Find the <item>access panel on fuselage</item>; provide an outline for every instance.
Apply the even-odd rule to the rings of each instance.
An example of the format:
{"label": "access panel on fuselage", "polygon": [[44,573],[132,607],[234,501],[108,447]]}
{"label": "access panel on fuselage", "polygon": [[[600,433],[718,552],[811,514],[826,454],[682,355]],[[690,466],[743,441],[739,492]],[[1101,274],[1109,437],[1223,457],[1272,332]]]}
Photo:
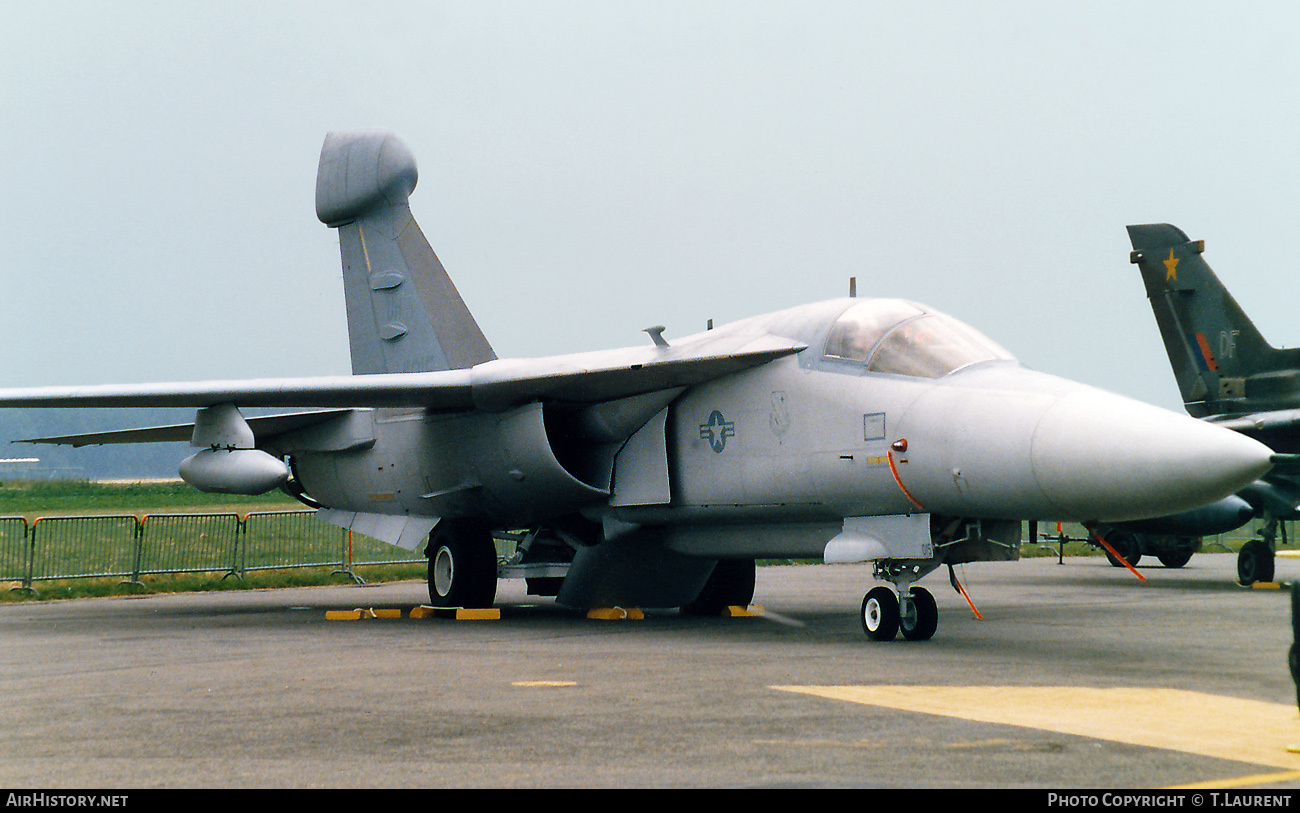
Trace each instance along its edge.
{"label": "access panel on fuselage", "polygon": [[774,516],[824,513],[847,516],[914,511],[889,470],[890,425],[919,391],[907,385],[869,377],[803,369],[791,358],[692,389],[673,405],[670,461],[675,506],[766,506]]}

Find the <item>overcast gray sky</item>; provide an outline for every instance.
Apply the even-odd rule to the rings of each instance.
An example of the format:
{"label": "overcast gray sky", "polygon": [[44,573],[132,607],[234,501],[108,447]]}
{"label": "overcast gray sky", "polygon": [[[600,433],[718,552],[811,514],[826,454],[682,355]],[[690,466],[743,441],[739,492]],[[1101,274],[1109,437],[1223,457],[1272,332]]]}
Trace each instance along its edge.
{"label": "overcast gray sky", "polygon": [[1290,250],[1300,177],[1300,6],[1285,3],[1107,2],[476,2],[1,2],[6,8],[0,38],[0,310],[4,342],[0,386],[336,374],[350,371],[336,236],[314,219],[314,175],[326,131],[385,127],[401,134],[421,168],[411,207],[500,356],[543,355],[644,343],[643,326],[665,323],[669,339],[736,318],[844,294],[853,275],[860,293],[920,300],[978,326],[1031,366],[1177,409],[1180,402],[1128,248],[1126,223],[1171,222],[1208,243],[1206,257],[1274,344],[1300,344],[1294,300],[1300,287]]}

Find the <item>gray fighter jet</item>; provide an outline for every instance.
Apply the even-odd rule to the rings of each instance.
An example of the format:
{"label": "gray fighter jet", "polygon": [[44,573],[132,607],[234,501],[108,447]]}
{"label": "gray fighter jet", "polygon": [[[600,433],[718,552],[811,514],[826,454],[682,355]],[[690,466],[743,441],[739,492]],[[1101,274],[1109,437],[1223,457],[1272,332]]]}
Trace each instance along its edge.
{"label": "gray fighter jet", "polygon": [[[1022,367],[1007,351],[969,326],[923,305],[899,299],[842,298],[746,319],[677,339],[656,325],[640,347],[545,358],[499,360],[411,216],[407,198],[416,185],[416,164],[403,142],[388,132],[330,133],[321,151],[316,196],[317,216],[339,233],[354,375],[322,378],[0,390],[0,406],[198,406],[194,425],[39,439],[72,445],[188,439],[200,450],[181,464],[181,475],[199,489],[246,494],[283,487],[319,509],[319,518],[413,550],[426,543],[430,599],[436,606],[490,606],[499,577],[527,577],[531,590],[571,607],[678,607],[701,614],[752,601],[756,558],[816,558],[831,562],[872,562],[879,581],[860,605],[863,629],[872,639],[929,639],[938,624],[934,597],[913,583],[941,565],[1017,558],[1023,520],[1122,521],[1175,514],[1229,496],[1271,469],[1271,450],[1238,433]],[[508,529],[524,533],[515,558],[498,563],[491,534]],[[311,411],[245,418],[242,407],[313,407]]]}
{"label": "gray fighter jet", "polygon": [[[1139,269],[1187,411],[1192,415],[1262,441],[1281,454],[1300,453],[1300,349],[1276,349],[1264,339],[1203,258],[1204,241],[1191,241],[1182,230],[1167,224],[1129,225],[1128,230],[1133,249],[1130,259]],[[1260,538],[1247,542],[1238,553],[1238,579],[1245,584],[1273,580],[1275,542],[1280,532],[1285,543],[1285,520],[1300,517],[1300,484],[1294,465],[1280,466],[1239,493],[1252,509],[1234,527],[1239,527],[1256,515],[1264,519]]]}

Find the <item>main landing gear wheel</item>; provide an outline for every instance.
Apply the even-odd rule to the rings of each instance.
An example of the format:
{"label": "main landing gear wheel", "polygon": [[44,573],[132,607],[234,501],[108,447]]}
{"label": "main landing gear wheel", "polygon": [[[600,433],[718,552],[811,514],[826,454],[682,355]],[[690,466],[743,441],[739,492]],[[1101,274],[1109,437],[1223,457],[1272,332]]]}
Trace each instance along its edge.
{"label": "main landing gear wheel", "polygon": [[1243,545],[1238,554],[1237,567],[1240,584],[1248,585],[1258,582],[1272,582],[1274,577],[1274,552],[1268,543],[1260,539],[1253,539]]}
{"label": "main landing gear wheel", "polygon": [[900,609],[898,599],[890,588],[879,586],[869,591],[864,598],[861,610],[862,627],[868,637],[876,641],[887,641],[895,639],[900,623]]}
{"label": "main landing gear wheel", "polygon": [[911,590],[910,596],[904,596],[900,602],[900,620],[899,627],[904,637],[910,640],[928,640],[936,633],[938,618],[937,604],[931,593],[924,588],[916,587]]}
{"label": "main landing gear wheel", "polygon": [[[1106,535],[1105,540],[1129,565],[1135,567],[1141,557],[1141,546],[1137,537],[1133,534],[1121,531],[1112,531]],[[1123,567],[1124,563],[1120,561],[1107,550],[1104,555],[1113,567]]]}
{"label": "main landing gear wheel", "polygon": [[434,607],[481,609],[491,607],[495,598],[497,575],[496,548],[490,533],[486,528],[470,523],[444,521],[439,523],[430,536],[426,550],[429,559],[428,580],[430,602]]}
{"label": "main landing gear wheel", "polygon": [[1180,568],[1184,566],[1189,562],[1193,552],[1190,548],[1185,550],[1176,550],[1164,552],[1157,554],[1158,560],[1167,568]]}

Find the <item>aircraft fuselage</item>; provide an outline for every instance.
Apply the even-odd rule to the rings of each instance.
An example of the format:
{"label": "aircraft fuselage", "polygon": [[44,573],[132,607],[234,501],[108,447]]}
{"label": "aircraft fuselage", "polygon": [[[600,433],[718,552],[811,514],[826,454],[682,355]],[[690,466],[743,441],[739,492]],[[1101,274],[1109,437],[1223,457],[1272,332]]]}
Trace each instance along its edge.
{"label": "aircraft fuselage", "polygon": [[[985,358],[934,377],[871,371],[866,363],[827,352],[828,335],[844,313],[871,300],[835,300],[724,326],[714,333],[771,330],[809,345],[803,352],[629,407],[642,412],[630,437],[609,440],[592,431],[561,403],[532,402],[494,412],[440,413],[414,409],[364,409],[281,442],[307,492],[331,509],[374,514],[472,518],[499,529],[531,526],[577,512],[592,520],[666,529],[668,546],[702,557],[817,556],[847,518],[915,514],[995,520],[1124,520],[1175,513],[1213,501],[1239,472],[1222,468],[1237,437],[1196,421],[1070,381],[1028,370],[1009,357]],[[1260,464],[1251,449],[1245,467]]]}

